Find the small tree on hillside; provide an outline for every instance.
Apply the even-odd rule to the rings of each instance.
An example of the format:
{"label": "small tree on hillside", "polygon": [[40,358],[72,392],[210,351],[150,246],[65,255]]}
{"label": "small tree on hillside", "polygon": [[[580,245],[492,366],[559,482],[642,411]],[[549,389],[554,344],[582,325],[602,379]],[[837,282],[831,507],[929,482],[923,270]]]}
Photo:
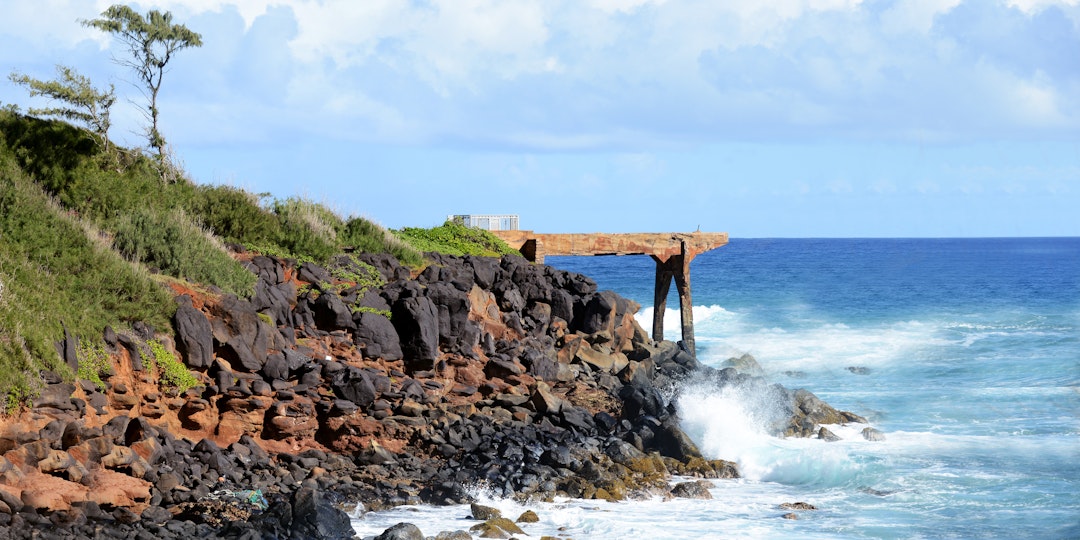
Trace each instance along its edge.
{"label": "small tree on hillside", "polygon": [[115,35],[128,47],[130,59],[116,59],[117,63],[132,68],[149,102],[142,110],[150,123],[147,133],[150,147],[155,148],[159,160],[164,164],[166,143],[159,130],[159,114],[157,100],[166,66],[176,52],[189,47],[202,46],[201,35],[180,24],[172,24],[172,13],[150,10],[144,17],[128,6],[118,4],[110,7],[103,12],[101,18],[81,21],[86,25]]}
{"label": "small tree on hillside", "polygon": [[56,65],[58,79],[51,81],[44,81],[15,72],[10,74],[9,79],[16,84],[26,87],[31,97],[43,96],[66,105],[56,107],[28,109],[28,113],[35,116],[52,116],[62,118],[79,124],[93,136],[100,148],[108,150],[108,131],[110,127],[110,110],[116,99],[113,84],[106,92],[93,87],[89,79],[68,66]]}

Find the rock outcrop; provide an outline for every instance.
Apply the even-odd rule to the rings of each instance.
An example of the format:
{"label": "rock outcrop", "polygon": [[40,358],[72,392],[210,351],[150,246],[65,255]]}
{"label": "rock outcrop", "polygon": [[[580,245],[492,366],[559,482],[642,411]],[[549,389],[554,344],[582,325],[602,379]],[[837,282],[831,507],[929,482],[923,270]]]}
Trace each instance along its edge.
{"label": "rock outcrop", "polygon": [[[464,486],[480,483],[505,496],[546,499],[556,495],[613,500],[653,494],[707,498],[707,483],[686,483],[672,491],[667,482],[671,474],[717,479],[739,477],[733,462],[706,459],[682,430],[670,399],[689,376],[723,385],[754,384],[790,403],[790,418],[777,427],[789,435],[816,436],[821,424],[862,419],[833,409],[806,391],[790,392],[761,380],[750,357],[735,364],[750,371],[708,369],[673,342],[652,342],[632,317],[638,306],[578,275],[510,256],[499,259],[429,255],[434,262],[414,278],[391,257],[364,254],[339,258],[330,269],[259,255],[246,264],[259,277],[254,298],[216,297],[176,285],[178,306],[172,332],[135,331],[111,334],[113,369],[100,386],[84,381],[72,384],[49,372],[31,409],[0,426],[0,531],[12,538],[29,538],[48,528],[56,537],[96,536],[104,526],[114,536],[277,538],[350,538],[345,506],[360,504],[369,510],[404,503],[469,503]],[[200,384],[180,391],[160,384],[161,366],[140,364],[153,357],[148,338],[177,351]],[[375,285],[335,277],[356,275],[359,265],[370,265],[386,283]],[[514,523],[491,515],[485,526],[513,533]],[[407,527],[386,537],[411,537]]]}

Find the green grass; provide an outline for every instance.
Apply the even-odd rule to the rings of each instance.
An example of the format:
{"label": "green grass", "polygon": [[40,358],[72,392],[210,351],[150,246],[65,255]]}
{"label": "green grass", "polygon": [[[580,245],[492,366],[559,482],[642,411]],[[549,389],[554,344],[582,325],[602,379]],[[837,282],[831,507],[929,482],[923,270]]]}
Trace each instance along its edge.
{"label": "green grass", "polygon": [[84,223],[71,212],[61,208],[19,168],[11,154],[0,147],[0,280],[3,284],[0,296],[0,392],[18,391],[29,392],[39,381],[37,371],[48,368],[70,377],[75,374],[59,359],[54,343],[63,338],[64,327],[79,338],[98,339],[106,325],[116,325],[126,321],[142,320],[160,328],[167,327],[175,307],[168,292],[153,280],[146,270],[131,264],[101,241],[90,240]]}
{"label": "green grass", "polygon": [[157,268],[168,275],[196,282],[216,285],[224,291],[243,297],[249,297],[253,292],[257,277],[239,264],[225,251],[219,239],[200,228],[183,210],[178,209],[165,213],[155,213],[138,210],[117,220],[114,245],[119,252],[129,258]]}

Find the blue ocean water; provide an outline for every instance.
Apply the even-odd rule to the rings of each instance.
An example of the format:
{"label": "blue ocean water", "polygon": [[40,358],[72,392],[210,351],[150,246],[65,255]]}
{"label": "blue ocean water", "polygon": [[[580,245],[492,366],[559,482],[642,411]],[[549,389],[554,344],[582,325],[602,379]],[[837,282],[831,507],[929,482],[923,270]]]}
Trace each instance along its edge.
{"label": "blue ocean water", "polygon": [[[708,456],[737,461],[745,479],[717,482],[713,500],[606,503],[568,500],[534,507],[543,519],[529,534],[560,534],[575,538],[953,538],[1080,538],[1080,238],[1020,239],[733,239],[728,246],[699,256],[691,265],[698,359],[713,366],[747,351],[755,356],[770,378],[790,388],[806,388],[836,407],[864,415],[887,439],[873,443],[858,436],[861,426],[835,427],[842,442],[774,438],[765,433],[764,422],[776,405],[756,396],[704,387],[688,389],[677,402],[684,427]],[[639,320],[644,328],[651,328],[654,263],[647,257],[548,257],[547,264],[591,276],[599,285],[642,303]],[[425,534],[468,527],[463,509],[405,508],[355,519],[360,534],[371,534],[401,520],[428,523]],[[782,519],[778,504],[797,501],[813,503],[819,510],[799,512],[799,520]],[[678,339],[678,299],[672,294],[665,324],[668,339]],[[515,502],[487,501],[512,513]]]}

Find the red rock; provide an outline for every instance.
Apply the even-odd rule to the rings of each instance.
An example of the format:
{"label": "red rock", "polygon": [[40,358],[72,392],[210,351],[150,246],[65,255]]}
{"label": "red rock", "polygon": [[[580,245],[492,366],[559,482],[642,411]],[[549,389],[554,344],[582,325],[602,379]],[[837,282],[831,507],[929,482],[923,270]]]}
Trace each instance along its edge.
{"label": "red rock", "polygon": [[153,485],[144,480],[113,471],[99,469],[91,473],[89,480],[90,489],[87,499],[101,505],[107,505],[131,509],[137,513],[146,507],[150,498],[150,489]]}
{"label": "red rock", "polygon": [[39,473],[30,473],[17,485],[21,490],[21,499],[24,504],[34,509],[50,511],[70,510],[72,501],[84,501],[91,489],[86,486],[57,477]]}

